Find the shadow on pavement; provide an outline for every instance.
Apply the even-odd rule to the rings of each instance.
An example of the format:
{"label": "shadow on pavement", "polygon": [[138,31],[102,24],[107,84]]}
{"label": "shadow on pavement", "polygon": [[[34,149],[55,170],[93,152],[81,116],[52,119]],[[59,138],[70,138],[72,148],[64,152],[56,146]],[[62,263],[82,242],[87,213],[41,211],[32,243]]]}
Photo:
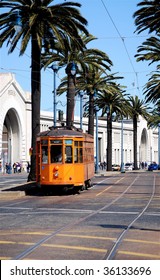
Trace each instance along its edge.
{"label": "shadow on pavement", "polygon": [[56,188],[54,189],[50,187],[40,187],[35,183],[37,182],[30,182],[18,186],[12,187],[5,189],[1,190],[1,194],[12,195],[12,194],[16,195],[17,194],[29,196],[60,196],[64,195],[63,196],[79,194],[79,190],[77,189],[73,189],[67,190]]}

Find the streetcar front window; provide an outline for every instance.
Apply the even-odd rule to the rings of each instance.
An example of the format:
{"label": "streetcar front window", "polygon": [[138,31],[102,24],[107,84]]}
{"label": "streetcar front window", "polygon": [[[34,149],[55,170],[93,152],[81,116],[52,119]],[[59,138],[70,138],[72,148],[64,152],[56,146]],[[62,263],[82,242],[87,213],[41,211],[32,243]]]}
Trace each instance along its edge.
{"label": "streetcar front window", "polygon": [[42,163],[46,163],[44,164],[48,163],[48,146],[42,146]]}
{"label": "streetcar front window", "polygon": [[72,146],[66,146],[65,149],[65,163],[72,163]]}
{"label": "streetcar front window", "polygon": [[51,145],[50,153],[51,163],[53,163],[57,162],[62,163],[62,145]]}

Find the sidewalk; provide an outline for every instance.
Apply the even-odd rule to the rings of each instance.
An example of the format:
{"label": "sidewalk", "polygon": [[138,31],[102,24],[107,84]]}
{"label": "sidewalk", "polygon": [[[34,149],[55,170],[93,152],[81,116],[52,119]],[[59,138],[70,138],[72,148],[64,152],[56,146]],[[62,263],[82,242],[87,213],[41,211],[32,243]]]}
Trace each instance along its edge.
{"label": "sidewalk", "polygon": [[139,170],[124,171],[125,172],[117,171],[113,171],[99,170],[98,173],[95,173],[95,176],[109,176],[113,175],[112,176],[116,174],[122,174],[135,173],[140,172],[138,173],[151,172],[159,172],[160,170],[149,171],[146,169],[137,169]]}
{"label": "sidewalk", "polygon": [[26,171],[22,171],[21,173],[10,173],[12,174],[4,173],[0,173],[0,195],[10,194],[19,195],[23,195],[25,194],[25,190],[31,187],[32,184],[33,186],[33,182],[27,182],[28,174]]}

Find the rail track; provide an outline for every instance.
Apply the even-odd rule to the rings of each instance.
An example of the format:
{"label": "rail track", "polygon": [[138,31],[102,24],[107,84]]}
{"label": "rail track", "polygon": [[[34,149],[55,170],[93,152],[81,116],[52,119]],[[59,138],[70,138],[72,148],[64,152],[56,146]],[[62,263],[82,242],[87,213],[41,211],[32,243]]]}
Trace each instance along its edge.
{"label": "rail track", "polygon": [[[147,212],[151,203],[155,197],[156,185],[157,174],[155,174],[151,177],[147,177],[145,182],[141,178],[142,174],[138,173],[133,176],[127,177],[127,181],[125,176],[113,176],[110,180],[106,177],[96,178],[94,185],[94,187],[80,195],[82,202],[83,200],[83,196],[86,192],[88,195],[92,194],[92,199],[97,208],[90,207],[89,209],[74,209],[75,213],[81,213],[81,216],[77,215],[77,217],[73,219],[68,223],[64,222],[62,225],[58,226],[52,231],[51,231],[41,238],[36,242],[13,257],[13,259],[18,260],[26,259],[31,257],[32,259],[32,254],[37,252],[36,251],[40,248],[45,245],[47,241],[49,244],[52,239],[57,236],[67,236],[66,232],[72,232],[72,229],[75,229],[80,226],[94,220],[97,216],[106,213],[113,212],[115,211],[111,209],[116,209],[118,204],[127,203],[128,199],[132,196],[136,194],[141,194],[141,197],[145,196],[145,201],[144,199],[142,204],[139,196],[134,198],[135,206],[138,205],[136,209],[130,211],[129,220],[125,224],[125,226],[119,225],[118,232],[110,244],[107,248],[103,247],[101,259],[108,260],[115,259],[117,251],[122,244],[126,236],[129,232],[134,226]],[[60,207],[59,209],[53,207],[51,208],[41,208],[37,209],[42,213],[46,213],[51,211],[53,213],[59,212],[63,213],[72,213],[73,209],[65,208]],[[62,196],[54,199],[63,205],[69,201],[67,200],[74,200],[74,196]],[[14,207],[18,209],[18,206],[21,202],[16,201],[5,206],[7,209]],[[87,236],[82,236],[77,234],[76,237],[83,238],[87,238]],[[68,234],[70,238],[74,238],[74,234]],[[20,208],[24,210],[24,209],[21,204]],[[27,199],[23,200],[26,204]],[[146,191],[146,182],[148,186]],[[127,213],[126,209],[123,214]],[[36,200],[36,197],[32,198]],[[86,199],[86,195],[84,198]],[[27,206],[25,209],[27,210]],[[36,208],[35,211],[36,214]]]}

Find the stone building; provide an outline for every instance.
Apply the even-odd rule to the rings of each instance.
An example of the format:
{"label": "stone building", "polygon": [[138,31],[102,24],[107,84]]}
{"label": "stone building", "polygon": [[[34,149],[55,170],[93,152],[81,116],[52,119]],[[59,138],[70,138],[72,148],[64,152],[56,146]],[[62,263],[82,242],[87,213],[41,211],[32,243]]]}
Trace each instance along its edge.
{"label": "stone building", "polygon": [[[17,82],[14,75],[10,73],[0,73],[0,161],[2,168],[8,163],[20,162],[25,169],[26,163],[30,160],[29,149],[31,145],[31,95],[29,92],[25,92]],[[146,161],[148,164],[152,161],[159,162],[158,155],[158,129],[148,129],[146,121],[139,117],[138,126],[138,144],[137,153],[138,162]],[[133,162],[133,125],[131,120],[129,121],[124,121],[123,126],[123,151],[124,163],[129,162]],[[112,163],[121,164],[121,150],[122,146],[121,139],[122,128],[120,122],[113,122],[113,148],[112,152],[113,156]],[[99,161],[106,161],[107,132],[106,129],[107,124],[105,118],[103,119],[99,118],[98,123]],[[41,131],[47,130],[51,126],[53,125],[53,112],[41,111]],[[83,130],[87,132],[88,119],[83,117]],[[79,117],[75,117],[74,121],[75,126],[79,127],[80,125]],[[95,129],[96,131],[96,124]],[[96,148],[95,153],[96,155]]]}

